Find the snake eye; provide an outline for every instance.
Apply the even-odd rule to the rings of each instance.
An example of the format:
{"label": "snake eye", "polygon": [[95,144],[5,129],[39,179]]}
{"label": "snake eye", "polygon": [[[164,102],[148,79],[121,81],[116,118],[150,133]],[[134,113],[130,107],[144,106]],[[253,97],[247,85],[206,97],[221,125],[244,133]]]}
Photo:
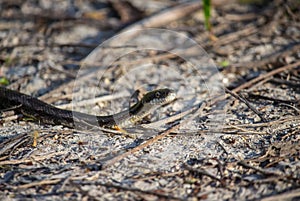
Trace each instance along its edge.
{"label": "snake eye", "polygon": [[155,95],[158,99],[160,96],[160,92],[156,92]]}

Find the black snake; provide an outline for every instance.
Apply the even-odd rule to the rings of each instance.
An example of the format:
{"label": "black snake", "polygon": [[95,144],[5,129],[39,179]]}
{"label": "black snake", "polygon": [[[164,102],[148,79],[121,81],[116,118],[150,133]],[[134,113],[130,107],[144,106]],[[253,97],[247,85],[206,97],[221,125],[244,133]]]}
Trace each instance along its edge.
{"label": "black snake", "polygon": [[0,87],[0,109],[12,109],[23,114],[23,115],[34,119],[46,124],[58,125],[62,125],[73,128],[89,128],[98,124],[98,126],[106,128],[117,129],[130,126],[135,124],[151,112],[163,104],[169,103],[175,99],[175,92],[170,89],[159,89],[146,93],[141,100],[126,110],[116,114],[104,116],[96,116],[74,111],[61,109],[55,107],[36,98],[4,87]]}

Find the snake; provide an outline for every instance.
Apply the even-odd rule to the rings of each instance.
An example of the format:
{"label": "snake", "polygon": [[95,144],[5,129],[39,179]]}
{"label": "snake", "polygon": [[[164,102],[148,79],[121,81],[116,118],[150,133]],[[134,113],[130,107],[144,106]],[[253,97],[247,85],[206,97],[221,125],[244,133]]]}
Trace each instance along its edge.
{"label": "snake", "polygon": [[57,125],[61,125],[72,128],[87,129],[97,126],[110,129],[120,130],[123,128],[132,126],[141,121],[141,120],[159,107],[173,101],[176,97],[175,91],[168,88],[157,89],[146,93],[143,97],[130,107],[128,109],[115,114],[102,116],[92,115],[71,110],[61,109],[40,100],[32,96],[0,86],[0,110],[6,110],[13,109],[13,110],[33,119],[45,124]]}

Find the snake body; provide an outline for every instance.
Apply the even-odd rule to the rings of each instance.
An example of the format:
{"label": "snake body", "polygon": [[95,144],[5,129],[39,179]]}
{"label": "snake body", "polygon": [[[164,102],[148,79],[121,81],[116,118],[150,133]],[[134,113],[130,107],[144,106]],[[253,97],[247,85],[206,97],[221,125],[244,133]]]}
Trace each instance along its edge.
{"label": "snake body", "polygon": [[4,87],[0,87],[0,109],[12,109],[23,114],[23,115],[34,119],[46,124],[58,125],[62,125],[73,128],[87,129],[94,126],[100,126],[100,127],[116,129],[130,126],[135,124],[151,112],[163,104],[169,103],[175,99],[175,94],[173,90],[169,89],[160,89],[149,92],[144,95],[142,99],[128,109],[116,114],[104,116],[95,116],[75,111],[60,109],[42,101],[36,98]]}

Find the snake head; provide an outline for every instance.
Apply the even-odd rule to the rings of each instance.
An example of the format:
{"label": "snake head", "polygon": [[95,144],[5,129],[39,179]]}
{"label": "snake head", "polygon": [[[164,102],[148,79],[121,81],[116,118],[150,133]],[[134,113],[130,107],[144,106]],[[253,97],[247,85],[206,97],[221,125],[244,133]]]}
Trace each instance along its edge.
{"label": "snake head", "polygon": [[141,101],[142,101],[143,104],[160,105],[168,103],[172,101],[176,98],[176,94],[174,90],[169,89],[165,88],[166,89],[159,89],[149,92],[145,94]]}

